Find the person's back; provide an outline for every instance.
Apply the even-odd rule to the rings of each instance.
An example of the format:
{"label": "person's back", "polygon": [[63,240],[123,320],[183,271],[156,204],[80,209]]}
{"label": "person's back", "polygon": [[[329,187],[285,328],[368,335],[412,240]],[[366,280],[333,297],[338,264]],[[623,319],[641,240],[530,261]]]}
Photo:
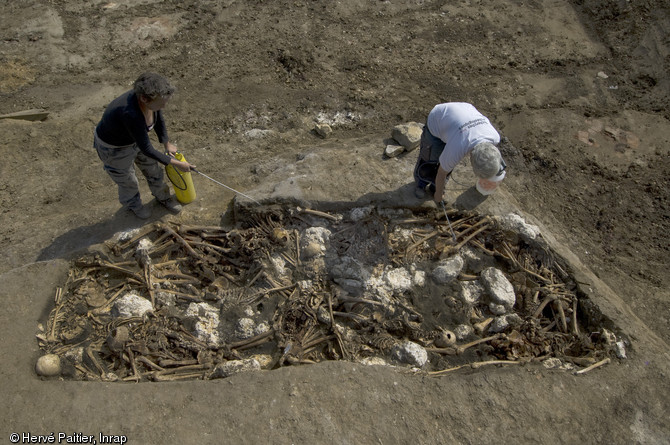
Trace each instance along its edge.
{"label": "person's back", "polygon": [[414,172],[416,184],[415,195],[421,200],[425,195],[425,187],[430,186],[435,202],[441,201],[446,181],[453,170],[465,156],[475,151],[479,152],[473,164],[473,169],[478,176],[493,174],[499,171],[504,163],[496,146],[500,141],[500,136],[487,117],[478,111],[472,104],[460,102],[451,102],[436,105],[429,114],[421,138],[420,150]]}
{"label": "person's back", "polygon": [[472,105],[468,103],[453,102],[436,105],[429,114],[427,120],[428,129],[432,135],[436,136],[445,143],[444,150],[440,156],[440,164],[447,172],[451,172],[461,160],[476,145],[483,142],[489,142],[495,145],[500,142],[500,136],[488,119]]}

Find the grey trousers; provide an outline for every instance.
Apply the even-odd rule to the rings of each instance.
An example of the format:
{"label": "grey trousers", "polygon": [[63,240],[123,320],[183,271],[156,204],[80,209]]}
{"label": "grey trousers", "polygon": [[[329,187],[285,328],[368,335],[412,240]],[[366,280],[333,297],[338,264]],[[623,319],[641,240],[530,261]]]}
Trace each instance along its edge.
{"label": "grey trousers", "polygon": [[141,208],[142,204],[140,196],[138,181],[133,164],[137,166],[145,177],[152,193],[160,202],[170,198],[170,190],[163,178],[163,167],[155,160],[143,154],[136,144],[120,147],[107,144],[94,134],[94,145],[100,159],[104,165],[104,169],[118,186],[118,199],[123,206],[131,210]]}

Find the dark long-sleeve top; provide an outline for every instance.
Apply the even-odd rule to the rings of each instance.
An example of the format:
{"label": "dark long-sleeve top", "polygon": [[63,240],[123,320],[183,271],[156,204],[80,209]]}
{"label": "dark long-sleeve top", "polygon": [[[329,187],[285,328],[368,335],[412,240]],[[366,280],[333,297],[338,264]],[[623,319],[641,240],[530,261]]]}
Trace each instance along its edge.
{"label": "dark long-sleeve top", "polygon": [[[144,154],[165,165],[170,163],[171,157],[160,152],[153,147],[150,141],[145,119],[135,92],[130,90],[112,101],[106,108],[101,119],[96,128],[97,135],[105,143],[117,146],[126,146],[135,143]],[[154,130],[160,143],[168,142],[167,128],[161,111],[154,112]]]}

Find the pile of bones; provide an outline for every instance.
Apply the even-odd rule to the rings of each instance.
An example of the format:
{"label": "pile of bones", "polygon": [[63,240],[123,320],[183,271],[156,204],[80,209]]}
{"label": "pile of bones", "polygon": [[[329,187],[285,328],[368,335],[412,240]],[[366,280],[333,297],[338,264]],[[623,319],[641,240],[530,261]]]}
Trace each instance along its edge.
{"label": "pile of bones", "polygon": [[165,220],[121,234],[72,262],[67,281],[56,289],[53,307],[47,320],[39,324],[37,337],[41,350],[56,368],[38,373],[80,380],[127,381],[161,381],[222,378],[240,372],[339,360],[391,366],[436,375],[467,367],[542,362],[545,366],[572,369],[592,366],[625,354],[623,343],[605,324],[597,308],[581,291],[566,265],[548,247],[538,229],[515,214],[495,218],[470,211],[369,207],[359,207],[325,211],[280,202],[251,207],[236,202],[228,213],[228,223],[217,226],[195,226]]}

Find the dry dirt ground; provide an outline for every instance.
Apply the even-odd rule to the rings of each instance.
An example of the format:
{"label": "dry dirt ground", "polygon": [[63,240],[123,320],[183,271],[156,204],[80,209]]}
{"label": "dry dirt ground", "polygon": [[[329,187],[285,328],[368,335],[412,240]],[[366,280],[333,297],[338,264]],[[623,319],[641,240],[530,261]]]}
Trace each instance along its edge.
{"label": "dry dirt ground", "polygon": [[[47,435],[53,432],[126,435],[129,443],[358,443],[669,443],[670,276],[668,269],[670,138],[670,5],[660,0],[324,1],[147,0],[107,1],[26,0],[0,3],[0,114],[40,108],[50,112],[45,121],[0,119],[1,149],[0,178],[0,254],[2,423],[0,441],[8,444],[11,432]],[[488,116],[508,141],[503,151],[510,169],[501,191],[476,206],[481,211],[499,212],[517,208],[538,224],[592,287],[594,300],[630,341],[628,358],[582,376],[530,367],[465,371],[438,378],[409,375],[390,369],[336,362],[242,375],[215,382],[122,384],[41,380],[32,371],[39,352],[34,336],[74,253],[142,223],[118,207],[114,187],[92,149],[92,131],[106,105],[146,69],[164,74],[178,86],[178,93],[165,111],[171,138],[201,171],[258,199],[291,196],[312,201],[411,205],[411,174],[416,152],[388,160],[381,155],[394,124],[423,120],[434,104],[446,101],[470,101]],[[211,224],[219,221],[233,194],[197,176],[198,197],[178,218]],[[460,166],[448,193],[453,206],[471,206],[468,170]],[[323,140],[312,131],[316,122],[330,123],[334,132]],[[153,220],[168,216],[153,204]],[[150,202],[148,190],[142,183],[144,202]]]}

